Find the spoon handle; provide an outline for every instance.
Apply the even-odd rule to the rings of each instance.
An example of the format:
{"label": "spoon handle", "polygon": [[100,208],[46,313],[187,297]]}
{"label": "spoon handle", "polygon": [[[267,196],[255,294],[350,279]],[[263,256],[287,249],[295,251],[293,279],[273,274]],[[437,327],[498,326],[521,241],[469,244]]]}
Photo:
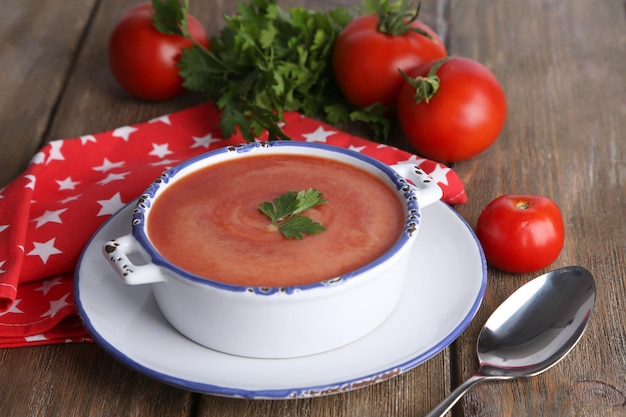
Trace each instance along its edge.
{"label": "spoon handle", "polygon": [[467,391],[473,386],[479,382],[480,382],[488,377],[478,374],[476,374],[464,382],[460,385],[454,390],[441,402],[431,411],[424,417],[441,417],[450,410]]}

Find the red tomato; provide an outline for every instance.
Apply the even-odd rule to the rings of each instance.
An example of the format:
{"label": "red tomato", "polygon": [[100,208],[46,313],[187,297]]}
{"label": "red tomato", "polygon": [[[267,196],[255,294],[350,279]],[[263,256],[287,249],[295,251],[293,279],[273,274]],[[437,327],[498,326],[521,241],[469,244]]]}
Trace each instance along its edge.
{"label": "red tomato", "polygon": [[344,27],[335,41],[332,60],[334,74],[340,90],[351,103],[359,107],[365,107],[379,102],[387,106],[394,105],[404,81],[397,68],[400,68],[406,72],[425,62],[447,56],[447,52],[443,42],[435,32],[422,22],[416,20],[411,23],[411,27],[421,29],[430,35],[433,39],[411,30],[399,35],[389,35],[377,30],[380,20],[377,13],[358,17]]}
{"label": "red tomato", "polygon": [[483,247],[487,261],[494,267],[508,272],[521,273],[533,272],[546,267],[553,263],[559,255],[564,245],[564,227],[561,213],[557,205],[547,197],[528,195],[504,195],[495,199],[486,206],[479,216],[475,230],[477,236]]}
{"label": "red tomato", "polygon": [[[163,34],[153,27],[152,21],[153,9],[150,2],[145,2],[137,5],[127,10],[117,23],[110,36],[108,49],[109,65],[114,76],[120,85],[129,93],[139,98],[149,100],[166,100],[177,96],[185,91],[182,85],[183,81],[178,72],[177,64],[183,48],[187,48],[193,45],[193,41],[180,35]],[[199,21],[192,16],[188,16],[188,26],[190,35],[201,44],[207,47],[209,43],[207,35]]]}
{"label": "red tomato", "polygon": [[471,59],[460,57],[453,57],[443,61],[432,61],[421,66],[408,74],[412,79],[418,76],[427,77],[434,65],[441,64],[436,70],[436,75],[439,79],[439,87],[428,100],[417,103],[415,99],[416,87],[407,82],[403,86],[398,99],[397,114],[402,131],[411,145],[423,156],[445,162],[455,162],[471,158],[488,148],[497,138],[503,128],[506,116],[506,100],[503,89],[494,75],[483,65]]}

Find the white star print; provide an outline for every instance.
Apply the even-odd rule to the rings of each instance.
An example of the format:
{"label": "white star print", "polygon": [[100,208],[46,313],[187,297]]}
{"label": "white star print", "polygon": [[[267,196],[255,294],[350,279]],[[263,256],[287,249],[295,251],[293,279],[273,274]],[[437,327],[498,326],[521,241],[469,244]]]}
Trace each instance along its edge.
{"label": "white star print", "polygon": [[[2,232],[8,228],[10,226],[8,225],[0,225],[0,232]],[[1,267],[1,263],[0,265]]]}
{"label": "white star print", "polygon": [[112,136],[122,138],[126,143],[129,139],[129,136],[138,129],[130,126],[126,126],[124,127],[120,127],[114,130],[112,134]]}
{"label": "white star print", "polygon": [[66,179],[62,180],[56,180],[56,181],[59,186],[59,191],[64,190],[74,190],[76,185],[80,183],[80,182],[71,180],[71,177],[67,177]]}
{"label": "white star print", "polygon": [[18,299],[13,302],[8,310],[1,312],[0,313],[0,317],[6,314],[12,313],[19,314],[24,314],[24,312],[18,308],[18,306],[22,300]]}
{"label": "white star print", "polygon": [[50,256],[63,253],[63,252],[54,247],[55,239],[57,238],[53,238],[46,242],[33,242],[35,248],[25,255],[35,256],[39,256],[44,264],[46,264]]}
{"label": "white star print", "polygon": [[48,316],[53,317],[63,308],[67,306],[68,306],[72,305],[66,301],[66,300],[69,295],[69,293],[64,296],[58,300],[50,302],[50,306],[49,310],[41,315],[40,317],[44,317]]}
{"label": "white star print", "polygon": [[98,212],[97,216],[110,215],[114,214],[126,204],[121,200],[120,192],[115,193],[109,200],[98,200],[97,202],[101,207],[100,211]]}
{"label": "white star print", "polygon": [[27,342],[34,342],[48,340],[48,339],[42,332],[41,334],[31,335],[33,336],[28,336],[24,337],[24,340]]}
{"label": "white star print", "polygon": [[221,138],[214,138],[210,132],[208,134],[202,137],[192,137],[195,143],[191,147],[191,149],[201,147],[205,148],[209,148],[212,143],[214,143],[218,142],[222,140]]}
{"label": "white star print", "polygon": [[83,145],[84,145],[89,142],[92,142],[97,143],[97,142],[96,138],[92,135],[85,135],[80,137],[81,143]]}
{"label": "white star print", "polygon": [[155,123],[160,122],[169,125],[171,125],[171,121],[170,120],[169,115],[165,115],[163,116],[149,120],[149,123]]}
{"label": "white star print", "polygon": [[151,155],[157,156],[162,159],[163,158],[168,155],[173,153],[173,151],[169,150],[169,144],[167,143],[159,145],[160,144],[152,143],[153,150],[148,154]]}
{"label": "white star print", "polygon": [[47,294],[51,288],[62,283],[62,282],[61,278],[55,278],[57,279],[52,279],[44,280],[42,283],[41,287],[35,289],[35,291],[42,291],[44,295],[48,295]]}
{"label": "white star print", "polygon": [[314,132],[307,134],[303,134],[303,137],[305,137],[307,142],[326,142],[328,137],[337,133],[334,131],[325,131],[322,126],[319,126]]}
{"label": "white star print", "polygon": [[7,271],[4,271],[6,270],[1,269],[6,262],[6,260],[2,260],[4,261],[0,261],[0,274],[1,274]]}
{"label": "white star print", "polygon": [[50,147],[51,147],[49,155],[46,161],[46,165],[50,163],[50,162],[54,160],[59,160],[61,161],[66,160],[61,152],[61,148],[62,148],[64,142],[61,140],[56,140],[49,143]]}
{"label": "white star print", "polygon": [[410,158],[404,161],[400,161],[397,163],[411,163],[415,165],[420,166],[424,161],[425,163],[426,159],[420,158],[415,155],[411,155]]}
{"label": "white star print", "polygon": [[357,147],[353,145],[350,145],[348,149],[356,152],[360,152],[366,148],[366,146],[363,146]]}
{"label": "white star print", "polygon": [[34,164],[40,164],[44,162],[45,160],[45,156],[43,152],[37,152],[31,159],[31,163]]}
{"label": "white star print", "polygon": [[120,180],[124,180],[126,175],[130,174],[130,172],[123,172],[125,173],[120,173],[118,174],[114,173],[110,173],[106,178],[98,182],[97,183],[97,184],[102,185],[104,185],[114,181]]}
{"label": "white star print", "polygon": [[124,161],[116,162],[112,162],[110,161],[106,158],[104,158],[102,165],[95,167],[92,168],[93,170],[102,172],[106,172],[112,169],[118,168],[123,166],[125,163]]}
{"label": "white star print", "polygon": [[443,185],[448,185],[447,175],[448,173],[451,169],[443,166],[439,164],[437,164],[434,170],[428,174],[432,179],[438,183],[445,184]]}
{"label": "white star print", "polygon": [[30,188],[33,190],[35,189],[36,179],[37,178],[33,175],[26,175],[23,177],[30,181],[28,184],[26,184],[24,188]]}
{"label": "white star print", "polygon": [[35,228],[38,228],[47,223],[53,222],[62,224],[62,220],[60,219],[60,215],[68,209],[63,207],[63,209],[52,211],[47,210],[39,217],[31,220],[31,222],[37,222]]}
{"label": "white star print", "polygon": [[62,204],[66,204],[72,201],[79,199],[82,194],[76,194],[78,195],[68,197],[62,200],[59,200],[59,203]]}

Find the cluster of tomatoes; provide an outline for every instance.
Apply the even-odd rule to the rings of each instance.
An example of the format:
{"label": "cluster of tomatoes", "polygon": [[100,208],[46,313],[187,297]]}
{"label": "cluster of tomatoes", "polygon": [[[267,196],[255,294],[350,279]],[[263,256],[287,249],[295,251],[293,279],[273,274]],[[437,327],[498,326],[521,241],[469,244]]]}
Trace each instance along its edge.
{"label": "cluster of tomatoes", "polygon": [[[503,89],[494,75],[482,64],[469,58],[449,56],[442,40],[431,28],[417,19],[417,13],[411,14],[401,11],[387,14],[375,13],[357,17],[340,32],[334,45],[332,62],[335,79],[344,96],[355,106],[364,108],[378,103],[393,109],[392,116],[396,117],[407,140],[420,155],[443,162],[456,162],[468,159],[484,151],[496,140],[504,125],[506,114],[506,101]],[[561,213],[556,204],[546,197],[527,195],[505,195],[495,199],[481,212],[475,229],[489,263],[496,268],[515,273],[533,272],[546,267],[556,260],[564,245],[564,228]],[[109,40],[109,64],[115,78],[126,91],[139,98],[150,100],[172,99],[184,91],[177,64],[182,49],[192,46],[192,40],[182,36],[161,33],[154,28],[152,20],[153,9],[150,1],[136,5],[126,12],[117,23]],[[209,41],[204,28],[193,16],[188,16],[189,35],[208,49]]]}
{"label": "cluster of tomatoes", "polygon": [[506,102],[504,92],[497,79],[485,66],[474,60],[462,57],[449,57],[443,41],[430,27],[416,19],[416,12],[396,11],[384,14],[378,13],[357,17],[342,30],[335,42],[333,54],[333,68],[336,80],[344,96],[357,107],[365,107],[378,103],[395,108],[399,123],[405,136],[414,149],[423,156],[443,162],[456,162],[473,157],[487,148],[496,140],[504,124],[506,113]]}

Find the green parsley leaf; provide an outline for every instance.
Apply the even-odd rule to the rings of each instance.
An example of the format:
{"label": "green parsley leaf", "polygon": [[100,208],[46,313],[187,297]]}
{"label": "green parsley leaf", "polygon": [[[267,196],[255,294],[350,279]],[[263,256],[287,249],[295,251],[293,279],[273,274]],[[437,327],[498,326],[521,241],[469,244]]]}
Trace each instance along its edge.
{"label": "green parsley leaf", "polygon": [[[255,141],[264,131],[268,131],[268,140],[289,139],[280,127],[285,111],[297,111],[309,117],[325,120],[338,127],[357,121],[370,128],[375,140],[386,143],[389,132],[388,108],[383,111],[354,107],[342,94],[336,83],[332,68],[332,48],[339,33],[352,19],[352,13],[340,6],[325,12],[308,10],[302,7],[292,7],[285,10],[276,4],[276,0],[252,0],[248,2],[238,1],[236,14],[224,17],[225,25],[218,35],[211,37],[209,50],[196,43],[193,47],[184,49],[178,65],[185,89],[203,94],[221,110],[222,116],[219,124],[225,138],[239,132],[246,141]],[[179,29],[188,37],[186,22],[188,0],[152,0],[155,8],[155,26],[167,34]]]}
{"label": "green parsley leaf", "polygon": [[326,201],[323,197],[323,194],[315,189],[309,189],[297,192],[296,201],[298,202],[297,206],[293,213],[294,214],[298,214],[303,212],[318,205],[326,203]]}
{"label": "green parsley leaf", "polygon": [[188,37],[187,23],[188,7],[188,0],[184,0],[181,4],[181,0],[152,0],[152,5],[155,11],[153,18],[153,24],[156,29],[162,33],[179,35]]}
{"label": "green parsley leaf", "polygon": [[303,239],[303,234],[313,235],[321,232],[325,230],[324,226],[305,216],[298,215],[290,217],[289,220],[280,225],[279,229],[284,236],[289,239],[293,239],[294,238],[299,240]]}
{"label": "green parsley leaf", "polygon": [[315,189],[308,189],[300,191],[289,191],[278,197],[274,198],[272,202],[264,202],[259,205],[259,210],[269,217],[273,226],[277,228],[287,239],[302,239],[304,234],[314,235],[325,230],[324,226],[301,214],[308,209],[315,207],[326,202],[321,193]]}

